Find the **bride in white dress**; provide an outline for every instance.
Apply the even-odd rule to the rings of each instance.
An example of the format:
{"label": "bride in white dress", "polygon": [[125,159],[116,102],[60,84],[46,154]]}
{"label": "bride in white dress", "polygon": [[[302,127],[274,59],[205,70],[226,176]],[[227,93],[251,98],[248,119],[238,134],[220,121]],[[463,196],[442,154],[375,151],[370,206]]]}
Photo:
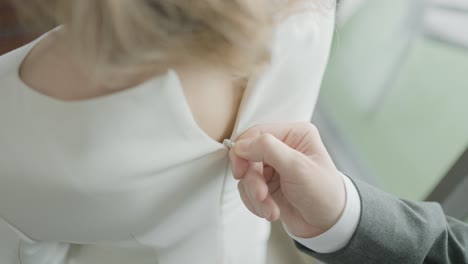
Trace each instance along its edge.
{"label": "bride in white dress", "polygon": [[251,215],[241,202],[229,165],[228,152],[221,142],[225,139],[234,139],[249,127],[259,123],[310,120],[326,65],[334,26],[334,10],[332,2],[308,0],[285,1],[263,0],[101,0],[14,0],[22,16],[61,25],[29,44],[0,57],[0,264],[178,264],[182,263],[203,264],[264,264],[269,230],[268,222]]}

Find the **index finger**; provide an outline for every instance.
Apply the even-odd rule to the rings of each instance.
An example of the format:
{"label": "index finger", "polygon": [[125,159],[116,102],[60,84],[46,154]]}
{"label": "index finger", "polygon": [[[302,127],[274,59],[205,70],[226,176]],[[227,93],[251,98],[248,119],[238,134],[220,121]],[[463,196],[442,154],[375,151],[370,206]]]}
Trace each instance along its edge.
{"label": "index finger", "polygon": [[314,125],[308,122],[297,122],[293,123],[274,123],[257,125],[248,129],[238,137],[236,138],[235,142],[242,140],[255,138],[265,134],[270,134],[290,147],[306,155],[309,155],[318,150],[322,150],[324,147],[317,129]]}

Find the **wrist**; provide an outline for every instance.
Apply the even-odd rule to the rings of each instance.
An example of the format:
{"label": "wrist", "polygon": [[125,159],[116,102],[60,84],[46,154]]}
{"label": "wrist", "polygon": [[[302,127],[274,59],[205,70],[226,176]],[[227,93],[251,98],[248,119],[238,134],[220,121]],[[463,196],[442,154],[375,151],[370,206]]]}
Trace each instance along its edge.
{"label": "wrist", "polygon": [[[345,183],[341,173],[335,169],[331,172],[320,173],[325,176],[323,179],[319,179],[315,191],[310,192],[315,194],[310,197],[306,203],[313,203],[314,205],[313,210],[309,209],[303,210],[305,221],[320,231],[315,233],[316,236],[326,232],[336,224],[342,216],[346,207],[346,195],[347,193]],[[298,235],[301,237],[312,237],[310,236],[304,236]],[[306,206],[303,208],[311,208]]]}
{"label": "wrist", "polygon": [[310,238],[318,236],[326,232],[334,226],[341,218],[345,210],[346,204],[346,187],[340,172],[336,171],[336,175],[334,172],[322,173],[320,174],[329,176],[323,180],[319,178],[311,186],[316,188],[312,188],[306,184],[304,186],[306,190],[297,191],[302,194],[301,197],[296,197],[295,201],[301,200],[301,204],[295,203],[297,213],[281,214],[281,219],[285,228],[287,229],[289,233],[302,238]]}
{"label": "wrist", "polygon": [[342,216],[346,207],[346,193],[347,193],[345,184],[344,180],[339,171],[336,171],[335,176],[335,182],[331,183],[335,188],[329,192],[335,194],[333,196],[329,195],[333,198],[327,201],[327,206],[324,206],[324,223],[319,228],[325,231],[322,232],[326,232],[336,224]]}
{"label": "wrist", "polygon": [[351,239],[356,230],[360,220],[361,208],[361,203],[359,194],[353,182],[348,177],[341,175],[345,183],[346,193],[346,203],[344,211],[337,223],[331,228],[322,234],[317,236],[307,238],[305,237],[296,236],[287,229],[286,230],[290,237],[306,247],[318,253],[331,253],[341,249],[346,246]]}

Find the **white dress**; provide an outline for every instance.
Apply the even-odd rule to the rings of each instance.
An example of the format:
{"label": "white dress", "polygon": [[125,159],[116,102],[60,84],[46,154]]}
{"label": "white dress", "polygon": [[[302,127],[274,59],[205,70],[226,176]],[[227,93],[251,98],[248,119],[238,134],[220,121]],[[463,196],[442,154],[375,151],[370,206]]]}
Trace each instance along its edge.
{"label": "white dress", "polygon": [[[179,264],[183,263],[202,264],[258,264],[264,262],[269,229],[267,222],[254,216],[244,208],[237,191],[237,184],[231,175],[227,149],[204,133],[196,124],[187,103],[177,73],[171,70],[138,86],[112,95],[76,102],[65,102],[48,97],[29,88],[19,78],[19,66],[36,41],[0,57],[0,264]],[[248,128],[258,123],[275,122],[310,121],[328,56],[334,25],[333,11],[314,12],[310,11],[289,18],[278,26],[273,46],[273,60],[268,68],[248,84],[232,137],[235,138]]]}

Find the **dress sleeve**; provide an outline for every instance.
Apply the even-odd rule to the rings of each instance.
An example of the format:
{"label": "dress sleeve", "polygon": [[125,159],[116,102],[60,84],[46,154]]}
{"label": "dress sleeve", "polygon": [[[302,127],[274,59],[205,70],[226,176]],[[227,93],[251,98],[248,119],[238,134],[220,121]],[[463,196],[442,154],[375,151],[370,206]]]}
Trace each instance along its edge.
{"label": "dress sleeve", "polygon": [[[318,56],[322,55],[321,62],[326,62],[328,59],[332,38],[335,27],[335,11],[336,9],[334,0],[326,0],[324,1],[293,1],[298,3],[296,3],[286,11],[278,15],[276,19],[277,26],[273,44],[273,62],[284,59],[287,54],[291,55],[296,52],[301,53],[305,56],[315,54]],[[297,49],[300,46],[306,49]],[[325,4],[319,4],[315,2],[321,2]],[[296,49],[292,49],[294,46]]]}

